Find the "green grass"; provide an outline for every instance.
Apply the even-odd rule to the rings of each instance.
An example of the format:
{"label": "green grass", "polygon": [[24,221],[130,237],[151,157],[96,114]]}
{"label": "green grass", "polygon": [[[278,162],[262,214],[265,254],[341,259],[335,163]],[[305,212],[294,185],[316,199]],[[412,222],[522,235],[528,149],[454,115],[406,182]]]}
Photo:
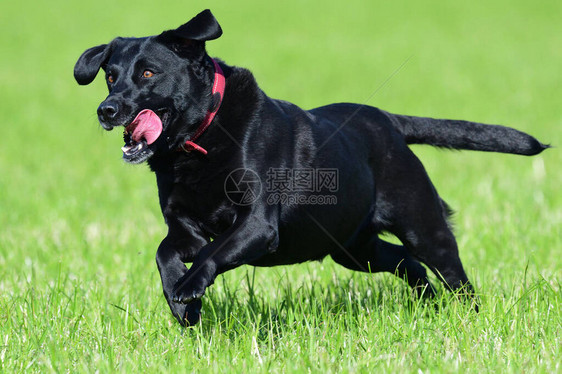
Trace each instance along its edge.
{"label": "green grass", "polygon": [[203,322],[194,329],[181,329],[173,319],[164,300],[154,259],[155,249],[167,230],[159,212],[154,177],[145,166],[133,167],[120,162],[121,135],[100,130],[94,110],[107,93],[101,80],[86,88],[77,86],[72,77],[72,67],[82,51],[117,36],[148,35],[182,24],[205,6],[211,8],[223,26],[225,36],[207,46],[211,54],[253,70],[262,88],[273,97],[290,100],[306,108],[338,101],[365,102],[405,60],[409,61],[367,103],[398,113],[465,119],[512,125],[558,147],[562,144],[561,128],[562,4],[557,1],[532,2],[495,0],[479,4],[431,1],[361,2],[240,2],[214,1],[202,5],[153,3],[148,1],[71,3],[56,0],[42,3],[14,2],[4,4],[0,17],[0,117],[2,129],[0,157],[0,372],[310,372],[562,372],[562,194],[561,153],[557,147],[535,158],[470,152],[447,152],[424,147],[415,148],[442,196],[456,209],[456,232],[464,265],[481,296],[481,311],[478,315],[443,291],[434,304],[416,302],[403,282],[385,274],[369,275],[352,273],[329,261],[269,269],[241,268],[219,277],[205,297]]}

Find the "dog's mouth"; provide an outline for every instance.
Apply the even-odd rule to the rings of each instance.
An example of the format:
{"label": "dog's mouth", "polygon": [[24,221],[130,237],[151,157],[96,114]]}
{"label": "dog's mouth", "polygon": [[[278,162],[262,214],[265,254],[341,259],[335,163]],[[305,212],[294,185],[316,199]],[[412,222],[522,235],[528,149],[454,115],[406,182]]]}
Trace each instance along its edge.
{"label": "dog's mouth", "polygon": [[134,120],[130,124],[126,126],[123,135],[125,144],[122,148],[123,154],[123,158],[126,162],[135,164],[142,163],[152,156],[154,152],[150,147],[160,136],[163,130],[163,122],[167,117],[167,111],[160,111],[162,118],[150,109],[145,109],[138,113]]}

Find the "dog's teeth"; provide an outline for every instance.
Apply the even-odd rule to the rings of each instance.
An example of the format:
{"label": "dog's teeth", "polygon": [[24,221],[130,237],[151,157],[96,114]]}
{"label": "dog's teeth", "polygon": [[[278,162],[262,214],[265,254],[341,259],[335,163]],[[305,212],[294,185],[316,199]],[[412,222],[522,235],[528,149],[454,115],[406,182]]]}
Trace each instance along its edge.
{"label": "dog's teeth", "polygon": [[144,144],[142,143],[136,143],[132,145],[124,145],[121,149],[126,155],[130,155],[141,150],[144,146]]}

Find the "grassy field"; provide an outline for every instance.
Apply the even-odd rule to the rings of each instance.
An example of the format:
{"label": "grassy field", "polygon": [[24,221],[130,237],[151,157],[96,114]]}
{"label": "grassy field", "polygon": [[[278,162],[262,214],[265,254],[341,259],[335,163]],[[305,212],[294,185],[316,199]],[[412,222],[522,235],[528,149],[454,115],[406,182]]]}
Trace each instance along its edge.
{"label": "grassy field", "polygon": [[77,86],[72,77],[73,63],[86,48],[109,41],[114,36],[145,36],[182,24],[205,7],[211,8],[223,26],[224,36],[208,45],[209,54],[253,70],[262,88],[273,97],[287,99],[307,108],[338,101],[364,102],[397,113],[472,120],[514,126],[556,146],[562,146],[562,23],[562,2],[552,0],[533,2],[498,0],[478,3],[429,1],[323,2],[212,1],[197,5],[192,2],[100,1],[85,3],[54,0],[47,2],[7,2],[0,13],[0,115],[2,130],[0,154],[0,372],[375,372],[447,373],[452,372],[562,372],[562,180],[560,147],[533,158],[474,152],[449,152],[423,147],[415,148],[442,196],[458,211],[455,222],[462,260],[483,301],[479,315],[441,291],[435,306],[415,301],[404,283],[387,274],[368,275],[349,272],[330,261],[269,269],[243,267],[220,277],[205,297],[202,323],[193,329],[181,329],[173,319],[164,300],[153,255],[166,230],[159,210],[154,177],[145,166],[131,167],[120,160],[121,135],[102,132],[94,110],[107,93],[101,80],[86,88]]}

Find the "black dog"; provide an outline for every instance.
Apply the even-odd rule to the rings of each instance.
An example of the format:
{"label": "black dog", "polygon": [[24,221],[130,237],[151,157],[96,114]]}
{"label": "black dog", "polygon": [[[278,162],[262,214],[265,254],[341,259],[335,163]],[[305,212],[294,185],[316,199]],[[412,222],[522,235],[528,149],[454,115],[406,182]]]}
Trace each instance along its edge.
{"label": "black dog", "polygon": [[[353,104],[334,104],[306,111],[288,102],[271,99],[261,90],[248,70],[216,62],[205,52],[205,42],[220,37],[222,30],[210,11],[206,10],[178,29],[143,38],[118,38],[109,43],[87,49],[75,65],[74,76],[79,84],[86,85],[93,81],[100,68],[105,69],[109,95],[98,108],[99,121],[106,131],[118,126],[125,126],[123,156],[126,162],[137,163],[147,161],[156,175],[161,208],[169,230],[157,251],[156,260],[162,281],[164,294],[173,314],[181,324],[194,324],[200,319],[201,297],[219,274],[242,265],[271,266],[319,260],[329,255],[338,263],[350,269],[369,272],[388,271],[404,278],[420,294],[431,295],[433,291],[420,261],[429,267],[448,288],[472,297],[473,291],[459,258],[456,241],[447,220],[451,211],[437,193],[421,163],[406,145],[417,143],[449,148],[536,155],[548,147],[526,134],[510,128],[463,121],[441,120],[391,114],[376,108]],[[377,237],[383,231],[391,232],[401,240],[403,246],[388,244]],[[193,263],[189,270],[185,265],[188,261]]]}

